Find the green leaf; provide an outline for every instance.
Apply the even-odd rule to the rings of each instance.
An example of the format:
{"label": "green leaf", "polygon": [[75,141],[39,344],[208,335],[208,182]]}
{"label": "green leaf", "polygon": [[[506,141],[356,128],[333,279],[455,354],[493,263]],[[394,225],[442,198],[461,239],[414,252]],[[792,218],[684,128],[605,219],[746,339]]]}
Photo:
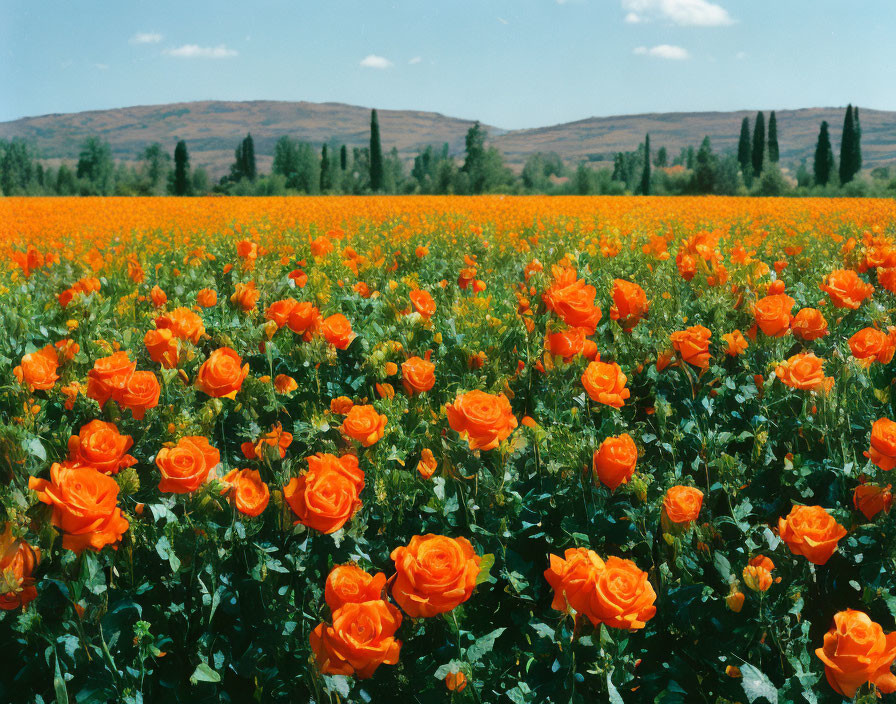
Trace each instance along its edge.
{"label": "green leaf", "polygon": [[612,681],[612,670],[606,674],[606,680],[608,692],[608,696],[610,704],[624,704],[624,701]]}
{"label": "green leaf", "polygon": [[55,661],[55,671],[53,683],[57,704],[68,704],[69,701],[64,678],[61,671],[58,654],[56,654]]}
{"label": "green leaf", "polygon": [[490,577],[490,571],[495,562],[495,558],[494,554],[491,553],[483,555],[480,560],[480,570],[476,580],[476,585],[489,581]]}
{"label": "green leaf", "polygon": [[468,648],[466,652],[466,658],[470,663],[474,663],[481,659],[486,654],[493,650],[496,639],[501,636],[506,629],[502,627],[495,630],[488,634],[477,639],[475,643]]}
{"label": "green leaf", "polygon": [[196,668],[190,678],[190,682],[195,685],[199,682],[205,682],[216,683],[221,681],[221,676],[206,663],[202,661]]}
{"label": "green leaf", "polygon": [[47,461],[47,456],[46,451],[42,443],[39,438],[33,437],[25,443],[24,447],[29,454],[41,461]]}
{"label": "green leaf", "polygon": [[767,700],[770,704],[778,704],[778,693],[777,689],[766,675],[761,670],[748,663],[746,663],[740,667],[742,678],[742,685],[745,693],[750,703],[752,704],[757,700],[763,698]]}

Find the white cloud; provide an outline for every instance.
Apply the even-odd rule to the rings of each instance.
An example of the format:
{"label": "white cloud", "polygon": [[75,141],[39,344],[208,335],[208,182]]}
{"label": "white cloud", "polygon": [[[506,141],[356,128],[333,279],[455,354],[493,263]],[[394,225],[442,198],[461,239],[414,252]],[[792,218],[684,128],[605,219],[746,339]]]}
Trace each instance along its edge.
{"label": "white cloud", "polygon": [[179,47],[166,49],[163,53],[168,56],[178,58],[197,58],[218,59],[234,57],[238,55],[237,51],[229,48],[223,44],[213,47],[204,47],[194,44],[187,44]]}
{"label": "white cloud", "polygon": [[650,48],[641,46],[634,49],[634,53],[638,55],[645,55],[668,60],[684,60],[689,58],[689,54],[687,50],[681,47],[672,45],[662,44]]}
{"label": "white cloud", "polygon": [[631,23],[641,22],[656,18],[662,18],[682,26],[699,26],[706,27],[730,25],[734,22],[727,10],[721,6],[708,0],[622,0],[622,8],[628,12],[624,21]]}
{"label": "white cloud", "polygon": [[367,68],[382,69],[387,69],[393,66],[393,62],[386,58],[375,54],[370,54],[362,59],[360,62],[360,66]]}
{"label": "white cloud", "polygon": [[151,44],[158,43],[164,38],[161,34],[153,32],[139,32],[130,38],[130,43],[135,44]]}
{"label": "white cloud", "polygon": [[414,56],[416,57],[411,58],[408,63],[412,65],[414,65],[418,64],[422,62],[422,57],[418,56]]}

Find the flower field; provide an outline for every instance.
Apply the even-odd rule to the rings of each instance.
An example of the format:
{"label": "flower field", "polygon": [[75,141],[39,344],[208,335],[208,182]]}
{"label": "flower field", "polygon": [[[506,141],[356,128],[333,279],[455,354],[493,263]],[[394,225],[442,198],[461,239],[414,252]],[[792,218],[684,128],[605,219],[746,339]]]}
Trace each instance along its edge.
{"label": "flower field", "polygon": [[896,534],[891,487],[896,458],[896,201],[866,199],[487,197],[0,199],[0,541],[0,701],[19,702],[612,702],[694,703],[886,701],[896,689]]}

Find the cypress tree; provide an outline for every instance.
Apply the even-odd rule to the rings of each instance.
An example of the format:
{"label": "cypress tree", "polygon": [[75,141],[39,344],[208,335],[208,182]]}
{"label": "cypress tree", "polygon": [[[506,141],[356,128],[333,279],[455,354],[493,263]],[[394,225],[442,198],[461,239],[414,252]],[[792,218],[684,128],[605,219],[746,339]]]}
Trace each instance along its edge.
{"label": "cypress tree", "polygon": [[742,123],[738,149],[738,158],[745,183],[749,185],[752,179],[752,150],[750,133],[749,118],[744,116]]}
{"label": "cypress tree", "polygon": [[254,140],[249,132],[243,143],[243,175],[251,181],[254,181],[257,175],[254,148]]}
{"label": "cypress tree", "polygon": [[644,163],[641,179],[641,191],[642,195],[650,195],[650,177],[651,173],[650,162],[650,139],[648,133],[645,138]]}
{"label": "cypress tree", "polygon": [[753,173],[756,178],[761,175],[764,159],[765,149],[765,125],[763,112],[759,111],[757,115],[754,130],[752,144],[752,159]]}
{"label": "cypress tree", "polygon": [[829,134],[828,122],[823,121],[821,125],[814,157],[814,174],[816,183],[823,186],[828,184],[834,165],[834,157]]}
{"label": "cypress tree", "polygon": [[332,187],[332,181],[330,169],[330,162],[328,154],[328,148],[325,143],[322,148],[321,155],[320,176],[319,181],[320,191],[323,193],[330,190]]}
{"label": "cypress tree", "polygon": [[840,181],[841,185],[845,184],[852,180],[857,171],[856,164],[856,136],[852,106],[849,104],[846,110],[841,141],[839,172]]}
{"label": "cypress tree", "polygon": [[183,196],[188,194],[189,186],[189,159],[187,147],[185,141],[180,140],[175,147],[174,156],[174,182],[173,186],[174,194],[178,196]]}
{"label": "cypress tree", "polygon": [[862,164],[861,141],[861,127],[859,119],[859,109],[856,105],[853,110],[854,114],[855,147],[856,151],[855,160],[856,158],[856,169],[857,173],[861,170]]}
{"label": "cypress tree", "polygon": [[779,151],[777,127],[776,116],[775,111],[772,111],[768,123],[768,151],[769,161],[776,164],[779,160]]}
{"label": "cypress tree", "polygon": [[348,164],[348,156],[347,147],[344,143],[340,149],[340,168],[343,172],[347,170]]}
{"label": "cypress tree", "polygon": [[378,191],[382,190],[384,179],[384,175],[383,158],[377,112],[374,108],[371,113],[370,140],[370,186],[373,191]]}

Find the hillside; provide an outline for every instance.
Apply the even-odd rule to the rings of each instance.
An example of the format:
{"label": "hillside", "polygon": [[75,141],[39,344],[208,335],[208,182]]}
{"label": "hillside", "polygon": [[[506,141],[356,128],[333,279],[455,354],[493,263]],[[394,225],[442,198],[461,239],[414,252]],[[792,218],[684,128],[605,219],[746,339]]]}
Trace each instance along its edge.
{"label": "hillside", "polygon": [[[0,124],[0,138],[23,137],[33,143],[41,157],[50,161],[76,158],[79,145],[88,135],[97,135],[110,142],[115,158],[132,162],[146,145],[157,141],[172,148],[179,138],[187,141],[193,165],[205,166],[215,177],[227,172],[236,144],[247,132],[253,133],[260,170],[269,170],[275,142],[282,134],[319,144],[329,140],[359,148],[369,142],[369,108],[335,103],[260,101],[239,102],[205,101],[29,117]],[[505,153],[508,163],[518,170],[531,153],[556,151],[567,163],[607,160],[617,151],[634,149],[648,131],[655,150],[664,145],[673,156],[683,147],[697,145],[708,134],[716,151],[734,150],[743,116],[755,117],[755,111],[732,112],[661,113],[592,118],[541,128],[509,131],[489,126],[493,144]],[[425,145],[448,143],[453,154],[462,154],[465,134],[472,121],[421,111],[379,110],[384,150],[394,147],[408,161]],[[785,165],[811,159],[820,122],[827,119],[831,125],[835,152],[839,147],[843,108],[814,108],[777,111],[781,157]],[[896,163],[896,112],[860,109],[865,168]]]}

